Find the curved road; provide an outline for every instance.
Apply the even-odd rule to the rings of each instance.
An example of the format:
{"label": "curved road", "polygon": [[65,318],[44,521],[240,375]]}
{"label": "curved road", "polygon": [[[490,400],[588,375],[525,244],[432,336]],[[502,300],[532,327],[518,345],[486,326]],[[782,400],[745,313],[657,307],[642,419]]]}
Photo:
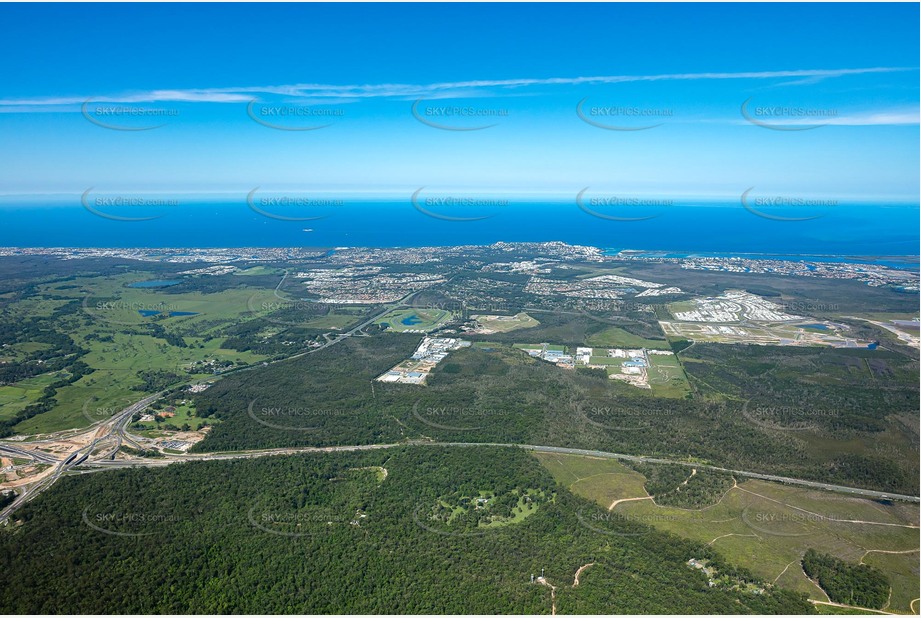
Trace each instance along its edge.
{"label": "curved road", "polygon": [[285,455],[303,453],[341,452],[382,449],[411,446],[468,447],[485,446],[522,449],[535,452],[566,454],[651,463],[680,465],[693,468],[714,470],[738,476],[849,494],[876,499],[891,499],[919,503],[921,497],[864,489],[748,471],[744,471],[697,463],[650,457],[614,453],[603,451],[553,446],[500,443],[437,442],[418,440],[412,440],[400,443],[320,447],[298,447],[231,452],[222,452],[198,454],[187,454],[154,459],[122,460],[107,460],[84,463],[85,466],[102,468],[146,466],[160,466],[187,461],[198,461],[242,459],[276,455]]}
{"label": "curved road", "polygon": [[[100,436],[95,436],[89,445],[80,449],[62,461],[46,454],[23,450],[10,442],[0,443],[0,451],[19,457],[28,457],[41,463],[55,464],[56,468],[51,474],[32,484],[26,485],[17,499],[0,512],[0,523],[6,521],[10,515],[24,504],[49,487],[63,474],[81,464],[106,464],[123,465],[123,463],[112,459],[124,442],[138,447],[137,442],[126,430],[134,414],[145,409],[152,403],[164,395],[165,391],[161,391],[132,404],[112,417],[91,425],[87,429],[68,437],[76,437],[109,425],[108,431]],[[381,310],[344,333],[339,333],[322,345],[304,352],[280,359],[252,365],[226,372],[222,375],[249,370],[265,365],[290,361],[320,351],[348,338],[374,322],[389,311],[403,306],[422,290],[414,290],[396,302],[383,304]],[[86,462],[100,443],[110,439],[114,441],[113,447],[106,452],[101,460]],[[276,296],[287,275],[287,271],[275,290]],[[150,460],[140,460],[142,465],[158,465]],[[166,460],[167,464],[179,460]],[[55,441],[51,439],[42,442]]]}

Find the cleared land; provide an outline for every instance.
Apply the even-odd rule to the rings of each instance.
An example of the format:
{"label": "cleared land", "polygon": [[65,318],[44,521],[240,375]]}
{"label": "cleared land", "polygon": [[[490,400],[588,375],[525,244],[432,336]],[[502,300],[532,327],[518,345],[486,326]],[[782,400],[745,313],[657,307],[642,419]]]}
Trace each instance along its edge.
{"label": "cleared land", "polygon": [[648,354],[647,356],[650,364],[648,382],[656,396],[665,397],[687,397],[691,392],[691,388],[683,368],[676,355]]}
{"label": "cleared land", "polygon": [[669,349],[669,344],[664,339],[660,340],[644,338],[633,334],[617,326],[609,326],[603,330],[593,334],[588,337],[585,342],[587,346],[617,348],[617,347],[628,348]]}
{"label": "cleared land", "polygon": [[644,487],[645,477],[617,463],[587,457],[543,454],[537,457],[557,480],[575,493],[609,508],[616,499],[613,512],[715,547],[732,563],[745,568],[775,585],[803,592],[816,601],[828,601],[823,591],[807,578],[800,567],[800,561],[807,548],[813,548],[854,563],[863,561],[880,569],[887,575],[894,590],[887,611],[899,613],[914,613],[909,604],[919,596],[918,550],[919,546],[919,506],[899,503],[887,504],[882,502],[752,480],[744,481],[726,492],[717,504],[697,510],[660,506],[648,498]]}
{"label": "cleared land", "polygon": [[669,305],[669,310],[677,320],[689,322],[736,322],[747,320],[762,322],[784,322],[804,319],[803,316],[786,313],[783,307],[757,295],[739,290],[727,290],[724,294],[714,297],[699,298],[689,302],[683,302]]}
{"label": "cleared land", "polygon": [[[196,416],[196,412],[194,404],[189,401],[174,406],[162,406],[151,407],[145,415],[154,416],[160,415],[163,419],[161,423],[157,423],[156,420],[142,420],[136,424],[149,429],[156,429],[166,425],[170,425],[180,427],[187,424],[192,431],[200,429],[202,425],[209,425],[219,423],[220,419],[210,418],[206,419]],[[174,409],[168,410],[169,407]]]}
{"label": "cleared land", "polygon": [[608,507],[617,500],[648,496],[644,488],[644,477],[612,459],[607,459],[547,453],[534,453],[534,455],[552,475],[556,481],[574,493]]}
{"label": "cleared land", "polygon": [[730,290],[719,296],[702,298],[668,304],[668,310],[675,320],[660,320],[660,327],[667,336],[703,342],[724,343],[750,343],[766,345],[809,346],[826,346],[849,348],[867,348],[872,342],[849,336],[847,325],[835,323],[827,320],[812,320],[804,316],[787,313],[783,306],[754,294],[738,290]]}
{"label": "cleared land", "polygon": [[820,322],[814,321],[802,324],[773,323],[755,324],[751,323],[695,322],[661,321],[660,325],[667,336],[701,342],[720,343],[746,343],[766,345],[803,346],[827,346],[845,348],[867,348],[872,342],[849,337],[845,329],[830,322]]}
{"label": "cleared land", "polygon": [[474,315],[470,317],[477,322],[478,328],[471,332],[478,334],[487,334],[511,332],[511,331],[539,326],[540,322],[527,314],[522,312],[513,316],[491,315]]}

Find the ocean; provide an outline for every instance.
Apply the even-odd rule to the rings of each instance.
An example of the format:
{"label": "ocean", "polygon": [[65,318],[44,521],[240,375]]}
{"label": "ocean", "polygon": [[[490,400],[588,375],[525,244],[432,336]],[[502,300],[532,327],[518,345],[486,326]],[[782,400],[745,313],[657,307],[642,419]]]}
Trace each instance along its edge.
{"label": "ocean", "polygon": [[[127,208],[83,207],[78,198],[72,203],[19,202],[5,197],[0,203],[0,246],[41,247],[183,248],[188,247],[391,247],[483,245],[499,241],[514,242],[560,241],[612,250],[642,250],[648,255],[772,255],[784,260],[807,256],[870,256],[876,258],[907,256],[907,261],[917,264],[919,249],[919,209],[917,205],[879,204],[845,204],[812,210],[798,206],[771,209],[767,219],[737,203],[694,203],[671,206],[638,206],[605,211],[600,207],[583,208],[571,201],[547,202],[512,201],[495,205],[448,208],[405,201],[351,201],[305,209],[261,204],[255,209],[245,201],[185,201],[174,205]],[[153,217],[147,220],[112,220],[110,216]],[[611,220],[612,212],[639,220]],[[306,214],[316,217],[308,220],[281,220]],[[906,259],[884,260],[897,266]]]}

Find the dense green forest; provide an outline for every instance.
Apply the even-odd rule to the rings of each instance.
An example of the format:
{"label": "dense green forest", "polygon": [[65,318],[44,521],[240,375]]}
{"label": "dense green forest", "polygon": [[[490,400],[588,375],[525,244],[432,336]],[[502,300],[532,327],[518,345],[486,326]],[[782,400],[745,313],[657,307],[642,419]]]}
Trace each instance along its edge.
{"label": "dense green forest", "polygon": [[[774,588],[725,563],[711,548],[662,533],[634,521],[608,517],[605,510],[564,490],[527,453],[516,449],[434,447],[274,457],[228,462],[204,462],[67,477],[17,514],[17,524],[0,532],[0,613],[551,613],[550,588],[530,581],[541,569],[555,589],[559,613],[812,613],[812,606],[800,595]],[[488,527],[478,518],[456,518],[448,523],[433,516],[433,506],[458,496],[511,495],[543,495],[526,518]],[[713,587],[705,574],[687,564],[691,559],[705,560],[722,575]],[[572,586],[575,571],[590,562],[577,588]]]}
{"label": "dense green forest", "polygon": [[[816,383],[824,375],[810,359],[815,375],[788,379],[784,373],[790,358],[850,359],[853,352],[803,350],[790,353],[766,346],[695,346],[682,354],[697,353],[686,365],[701,384],[721,384],[729,397],[714,388],[692,399],[667,399],[581,371],[565,371],[508,347],[470,348],[454,352],[429,375],[426,386],[374,383],[373,379],[412,353],[419,340],[419,335],[385,333],[371,337],[352,338],[319,353],[226,377],[195,398],[199,417],[214,416],[222,420],[195,449],[200,452],[256,448],[391,443],[404,439],[429,439],[441,441],[521,443],[584,448],[676,459],[692,458],[726,467],[908,493],[918,491],[911,474],[918,464],[895,453],[852,453],[813,448],[797,433],[778,431],[750,419],[742,396],[759,388],[763,400],[795,406],[780,388],[788,385],[792,392],[806,394],[806,383]],[[887,356],[884,360],[894,369],[893,377],[878,376],[869,393],[855,394],[859,402],[873,402],[874,396],[908,404],[917,397],[917,387],[906,378],[910,362]],[[883,419],[898,408],[883,409],[881,400],[868,407],[841,407],[847,386],[809,389],[809,402],[824,409],[851,410],[861,418]],[[910,450],[909,437],[891,437]],[[760,374],[748,375],[760,357]],[[856,428],[842,436],[853,439]]]}
{"label": "dense green forest", "polygon": [[876,568],[861,564],[851,564],[828,554],[822,554],[813,549],[808,549],[802,559],[802,567],[807,576],[814,580],[827,594],[831,601],[839,603],[872,609],[882,609],[888,600],[890,586],[886,576]]}
{"label": "dense green forest", "polygon": [[737,397],[749,402],[745,412],[750,422],[769,428],[792,430],[814,429],[834,435],[847,436],[854,432],[878,433],[886,430],[888,414],[917,409],[920,405],[917,378],[918,361],[889,350],[847,350],[817,347],[794,347],[706,344],[699,343],[682,355],[687,372],[695,378],[703,394]]}
{"label": "dense green forest", "polygon": [[705,469],[694,469],[679,465],[653,464],[625,461],[625,465],[644,475],[646,479],[645,488],[648,493],[653,496],[656,504],[686,508],[700,509],[717,503],[728,490],[733,487],[733,479],[729,474]]}

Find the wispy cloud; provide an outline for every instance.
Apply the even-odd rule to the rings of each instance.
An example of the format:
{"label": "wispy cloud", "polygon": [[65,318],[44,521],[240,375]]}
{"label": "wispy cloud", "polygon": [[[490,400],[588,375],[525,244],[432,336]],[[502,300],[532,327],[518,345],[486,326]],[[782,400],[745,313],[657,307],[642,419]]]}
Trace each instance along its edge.
{"label": "wispy cloud", "polygon": [[[878,126],[901,125],[917,125],[921,119],[921,111],[918,107],[910,108],[900,108],[854,111],[845,114],[817,117],[790,117],[765,120],[762,124],[775,127],[824,126]],[[751,120],[738,119],[733,121],[734,124],[746,124]],[[716,120],[712,122],[720,122]]]}
{"label": "wispy cloud", "polygon": [[[820,122],[827,125],[850,126],[904,125],[910,125],[919,124],[919,109],[912,110],[896,109],[857,113],[820,120]],[[796,123],[805,124],[811,124],[807,119],[800,119]]]}
{"label": "wispy cloud", "polygon": [[648,75],[627,75],[489,80],[477,80],[423,84],[401,84],[397,83],[350,85],[322,84],[293,84],[289,85],[188,89],[165,89],[134,92],[97,94],[89,93],[78,96],[39,96],[28,98],[0,99],[0,111],[22,110],[32,107],[66,106],[81,105],[89,101],[97,103],[113,102],[124,103],[238,103],[266,97],[282,97],[300,100],[356,100],[380,98],[414,99],[421,98],[431,99],[466,96],[483,96],[537,87],[592,85],[638,82],[706,80],[754,80],[787,79],[786,84],[805,84],[827,79],[855,75],[903,72],[917,69],[902,67],[874,67],[850,69],[820,69],[773,71],[739,72],[677,73]]}

